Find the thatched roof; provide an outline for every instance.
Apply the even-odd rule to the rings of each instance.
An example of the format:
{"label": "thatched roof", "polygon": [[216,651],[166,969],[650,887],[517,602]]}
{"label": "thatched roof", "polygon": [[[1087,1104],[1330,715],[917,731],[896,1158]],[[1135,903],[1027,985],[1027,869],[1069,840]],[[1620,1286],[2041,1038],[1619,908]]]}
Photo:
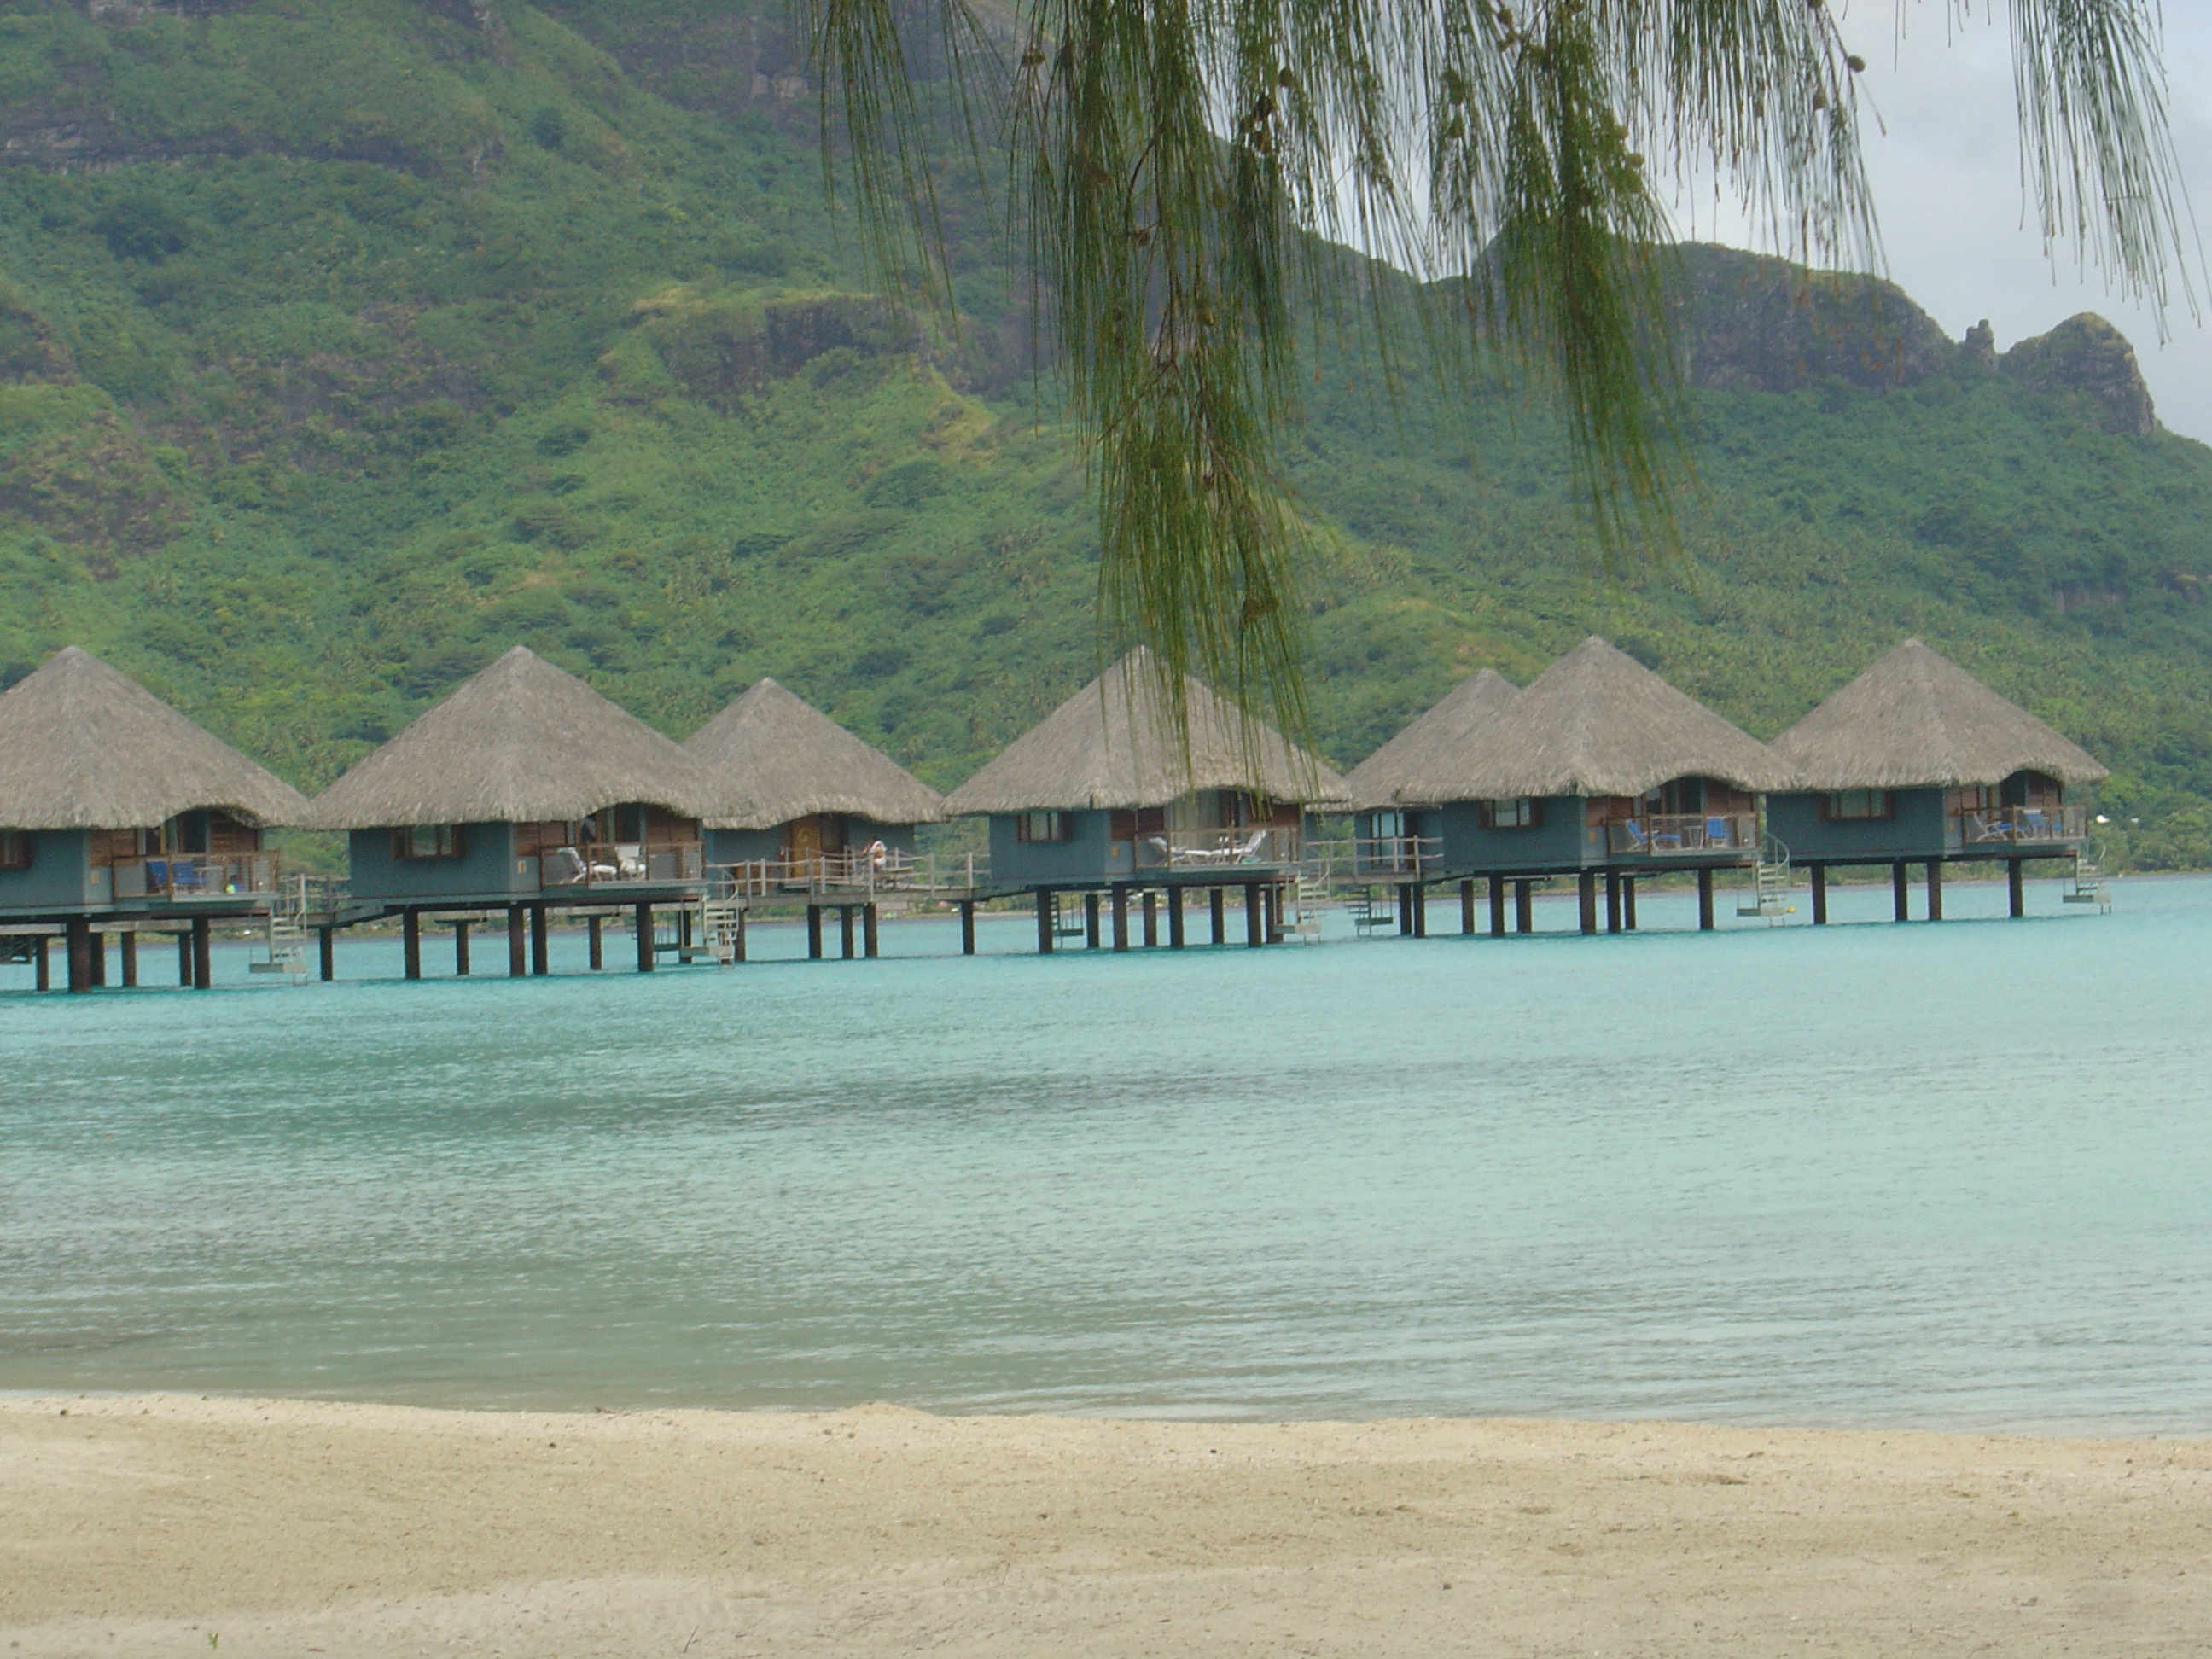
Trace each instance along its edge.
{"label": "thatched roof", "polygon": [[307,818],[309,805],[298,792],[189,720],[119,672],[78,647],[69,646],[0,697],[0,826],[21,830],[151,828],[183,811],[213,808],[263,826],[295,824]]}
{"label": "thatched roof", "polygon": [[1341,776],[1192,678],[1185,680],[1189,731],[1187,753],[1174,734],[1154,665],[1140,648],[1108,669],[951,793],[944,804],[949,816],[1043,810],[1098,810],[1163,805],[1194,790],[1243,789],[1279,801],[1337,806],[1349,805],[1350,787]]}
{"label": "thatched roof", "polygon": [[2020,770],[2039,771],[2066,784],[2094,783],[2109,776],[2107,769],[2049,726],[2003,697],[1915,638],[1888,653],[1773,741],[1773,746],[1804,774],[1804,787],[1821,791],[1996,783]]}
{"label": "thatched roof", "polygon": [[763,678],[684,742],[684,748],[750,805],[744,813],[708,818],[709,827],[747,830],[768,828],[818,813],[847,814],[890,824],[934,822],[941,816],[943,799],[882,752],[863,741],[771,678]]}
{"label": "thatched roof", "polygon": [[1555,662],[1490,720],[1475,727],[1455,759],[1425,770],[1422,786],[1446,800],[1551,796],[1636,796],[1677,777],[1708,777],[1753,792],[1793,787],[1795,772],[1780,757],[1602,640],[1593,635]]}
{"label": "thatched roof", "polygon": [[430,823],[573,820],[611,805],[642,801],[695,817],[743,809],[683,748],[606,700],[580,680],[519,645],[463,684],[346,773],[313,803],[314,823],[322,829],[347,830]]}
{"label": "thatched roof", "polygon": [[1376,750],[1348,775],[1356,805],[1364,811],[1406,805],[1432,805],[1455,796],[1438,793],[1454,765],[1461,760],[1472,733],[1510,704],[1518,693],[1511,683],[1492,670],[1486,669],[1462,683]]}

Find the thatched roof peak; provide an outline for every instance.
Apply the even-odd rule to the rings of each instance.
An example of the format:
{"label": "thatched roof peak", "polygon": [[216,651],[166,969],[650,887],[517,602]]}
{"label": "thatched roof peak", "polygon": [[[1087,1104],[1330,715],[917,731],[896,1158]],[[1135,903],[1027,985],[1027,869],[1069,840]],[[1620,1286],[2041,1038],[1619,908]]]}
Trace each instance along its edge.
{"label": "thatched roof peak", "polygon": [[299,793],[155,697],[125,674],[77,647],[64,647],[0,697],[0,826],[24,830],[151,828],[184,811],[215,808],[262,826],[299,823],[308,815],[308,804]]}
{"label": "thatched roof peak", "polygon": [[743,808],[682,748],[599,694],[580,680],[519,645],[459,687],[340,778],[313,805],[317,827],[345,830],[429,823],[574,820],[617,804],[641,801],[700,818]]}
{"label": "thatched roof peak", "polygon": [[1363,810],[1434,804],[1455,797],[1446,792],[1450,769],[1460,760],[1473,733],[1514,701],[1518,689],[1495,671],[1486,668],[1463,681],[1378,749],[1348,775],[1356,805]]}
{"label": "thatched roof peak", "polygon": [[1122,809],[1162,805],[1194,790],[1244,789],[1280,801],[1341,807],[1350,801],[1349,786],[1340,775],[1192,677],[1183,682],[1188,726],[1188,750],[1176,739],[1155,662],[1141,647],[1111,665],[946,797],[945,811],[952,816],[1050,810]]}
{"label": "thatched roof peak", "polygon": [[1448,800],[1553,796],[1636,796],[1675,778],[1706,776],[1753,792],[1792,787],[1795,772],[1782,757],[1595,635],[1553,664],[1492,718],[1474,727],[1455,758],[1424,771],[1423,787]]}
{"label": "thatched roof peak", "polygon": [[763,678],[684,743],[684,749],[750,805],[742,813],[708,818],[711,828],[764,829],[819,813],[847,814],[890,824],[934,822],[942,815],[942,798],[881,751],[869,744],[771,678]]}
{"label": "thatched roof peak", "polygon": [[2023,769],[2040,772],[2067,784],[2095,783],[2109,775],[2107,769],[2048,725],[2003,697],[1916,638],[1889,652],[1774,740],[1774,746],[1805,775],[1805,787],[1820,791],[1992,784]]}

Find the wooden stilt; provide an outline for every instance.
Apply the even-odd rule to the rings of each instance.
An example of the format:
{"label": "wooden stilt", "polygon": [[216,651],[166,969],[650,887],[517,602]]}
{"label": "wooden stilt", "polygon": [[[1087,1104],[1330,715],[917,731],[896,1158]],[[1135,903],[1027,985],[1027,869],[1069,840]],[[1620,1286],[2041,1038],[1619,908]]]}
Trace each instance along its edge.
{"label": "wooden stilt", "polygon": [[91,930],[88,920],[71,917],[65,924],[68,990],[73,994],[85,993],[92,989],[91,952]]}
{"label": "wooden stilt", "polygon": [[1413,936],[1416,938],[1426,937],[1427,901],[1425,884],[1415,883],[1411,885],[1410,893],[1411,918]]}
{"label": "wooden stilt", "polygon": [[1827,870],[1826,866],[1815,865],[1810,869],[1810,883],[1812,921],[1814,925],[1825,925],[1828,922],[1827,906]]}
{"label": "wooden stilt", "polygon": [[135,988],[138,983],[138,963],[137,935],[135,931],[127,930],[120,933],[118,939],[121,984],[127,988]]}
{"label": "wooden stilt", "polygon": [[1182,890],[1180,886],[1171,885],[1166,890],[1165,897],[1168,917],[1170,949],[1182,950],[1186,945]]}
{"label": "wooden stilt", "polygon": [[976,953],[975,908],[973,900],[963,900],[959,902],[958,908],[961,928],[961,942],[962,954],[971,957]]}
{"label": "wooden stilt", "polygon": [[1625,927],[1627,931],[1635,932],[1638,927],[1637,878],[1632,874],[1624,874],[1622,878],[1622,901]]}
{"label": "wooden stilt", "polygon": [[419,912],[410,908],[403,912],[402,920],[403,947],[403,976],[409,980],[419,980],[422,976],[420,930],[421,927]]}
{"label": "wooden stilt", "polygon": [[35,988],[41,992],[49,991],[52,986],[52,973],[49,936],[42,934],[35,937],[32,946]]}
{"label": "wooden stilt", "polygon": [[1413,889],[1410,884],[1401,883],[1396,885],[1395,891],[1397,918],[1397,933],[1401,937],[1413,937],[1414,931]]}
{"label": "wooden stilt", "polygon": [[656,965],[654,909],[649,901],[635,903],[634,913],[635,938],[637,970],[642,974],[654,971]]}
{"label": "wooden stilt", "polygon": [[587,945],[589,969],[601,972],[604,969],[604,917],[595,911],[587,917]]}
{"label": "wooden stilt", "polygon": [[527,921],[525,906],[520,903],[507,906],[508,969],[510,977],[526,976],[528,970],[527,942]]}
{"label": "wooden stilt", "polygon": [[1620,873],[1609,869],[1605,875],[1606,931],[1609,933],[1619,933],[1623,930],[1624,921],[1623,898]]}
{"label": "wooden stilt", "polygon": [[1157,948],[1158,942],[1158,918],[1156,908],[1156,894],[1152,890],[1147,889],[1143,891],[1141,898],[1141,932],[1143,943],[1146,948]]}
{"label": "wooden stilt", "polygon": [[840,932],[841,959],[850,960],[855,957],[854,906],[846,905],[838,907]]}
{"label": "wooden stilt", "polygon": [[194,968],[190,931],[176,934],[179,954],[179,982],[181,988],[191,988],[194,983]]}
{"label": "wooden stilt", "polygon": [[1528,878],[1515,882],[1516,929],[1523,935],[1533,933],[1533,906],[1534,882]]}
{"label": "wooden stilt", "polygon": [[2023,866],[2023,860],[2015,858],[2008,862],[2008,915],[2014,918],[2021,918],[2026,915]]}
{"label": "wooden stilt", "polygon": [[879,954],[879,912],[877,903],[870,902],[863,907],[863,949],[866,958],[877,958]]}
{"label": "wooden stilt", "polygon": [[1472,878],[1462,879],[1460,885],[1461,933],[1462,936],[1472,935],[1477,931],[1476,920],[1475,885]]}
{"label": "wooden stilt", "polygon": [[1502,937],[1507,933],[1506,907],[1506,882],[1501,875],[1492,875],[1488,878],[1488,890],[1490,931],[1492,936]]}
{"label": "wooden stilt", "polygon": [[1094,891],[1083,894],[1085,944],[1087,949],[1095,950],[1100,948],[1102,942],[1100,918],[1100,895]]}
{"label": "wooden stilt", "polygon": [[1218,886],[1209,890],[1211,928],[1211,942],[1216,945],[1225,945],[1226,939],[1224,890]]}
{"label": "wooden stilt", "polygon": [[1259,948],[1265,944],[1265,922],[1262,908],[1262,884],[1258,883],[1245,884],[1246,943],[1249,948]]}
{"label": "wooden stilt", "polygon": [[1909,920],[1908,890],[1908,865],[1902,860],[1893,862],[1893,919],[1900,922]]}
{"label": "wooden stilt", "polygon": [[89,934],[89,956],[91,982],[95,988],[104,988],[107,983],[106,957],[106,934],[95,928]]}
{"label": "wooden stilt", "polygon": [[806,933],[809,959],[818,960],[823,957],[823,925],[821,907],[811,904],[806,907]]}
{"label": "wooden stilt", "polygon": [[334,945],[336,927],[331,924],[318,927],[319,977],[323,982],[332,982],[335,978],[335,961]]}
{"label": "wooden stilt", "polygon": [[1942,860],[1931,859],[1926,862],[1926,874],[1928,919],[1932,921],[1939,921],[1943,919],[1942,906]]}
{"label": "wooden stilt", "polygon": [[201,989],[211,988],[211,924],[209,917],[194,917],[191,926],[191,944],[195,988]]}
{"label": "wooden stilt", "polygon": [[747,911],[741,908],[735,914],[732,944],[734,961],[739,963],[748,961]]}
{"label": "wooden stilt", "polygon": [[1698,926],[1700,931],[1712,931],[1715,927],[1713,870],[1709,866],[1699,868],[1697,878],[1698,888]]}
{"label": "wooden stilt", "polygon": [[1596,884],[1596,872],[1586,869],[1578,872],[1577,880],[1578,912],[1580,932],[1585,935],[1594,935],[1598,932]]}
{"label": "wooden stilt", "polygon": [[1129,949],[1130,940],[1128,921],[1128,890],[1125,885],[1116,884],[1110,890],[1112,950],[1117,952],[1125,952]]}
{"label": "wooden stilt", "polygon": [[471,922],[468,918],[456,919],[453,924],[455,971],[456,977],[468,977],[471,972]]}
{"label": "wooden stilt", "polygon": [[1040,888],[1036,890],[1036,920],[1038,951],[1040,954],[1050,954],[1054,948],[1055,903],[1052,889]]}

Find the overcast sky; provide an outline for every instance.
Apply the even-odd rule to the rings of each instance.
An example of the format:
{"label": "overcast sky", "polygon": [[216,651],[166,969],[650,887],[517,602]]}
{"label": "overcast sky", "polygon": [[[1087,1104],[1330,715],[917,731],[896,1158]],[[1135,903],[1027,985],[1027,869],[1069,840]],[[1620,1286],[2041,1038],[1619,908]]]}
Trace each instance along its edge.
{"label": "overcast sky", "polygon": [[[2001,6],[1995,27],[1980,19],[1946,38],[1945,5],[1936,0],[1905,7],[1910,35],[1894,49],[1896,10],[1888,0],[1862,0],[1838,9],[1847,40],[1867,59],[1867,149],[1890,276],[1954,337],[1982,317],[1991,320],[1999,350],[2083,310],[2107,316],[2133,343],[2163,422],[2172,430],[2212,443],[2212,328],[2190,315],[2180,283],[2173,283],[2163,347],[2154,313],[2122,301],[2095,271],[2078,272],[2071,244],[2048,258],[2021,191],[2009,43]],[[2185,185],[2212,245],[2212,4],[2181,0],[2165,8],[2171,113]],[[1676,227],[1683,234],[1756,246],[1733,214],[1715,212],[1711,200],[1681,203]],[[2199,269],[2198,294],[2209,323],[2212,313]]]}

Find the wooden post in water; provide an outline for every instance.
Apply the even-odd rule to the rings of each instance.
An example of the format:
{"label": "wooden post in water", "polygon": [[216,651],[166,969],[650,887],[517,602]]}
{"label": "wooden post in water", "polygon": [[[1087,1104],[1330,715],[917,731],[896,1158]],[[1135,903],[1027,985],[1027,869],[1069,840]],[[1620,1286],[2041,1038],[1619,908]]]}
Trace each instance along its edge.
{"label": "wooden post in water", "polygon": [[1427,900],[1425,883],[1411,884],[1411,918],[1413,924],[1413,936],[1416,938],[1426,938]]}
{"label": "wooden post in water", "polygon": [[1622,931],[1624,920],[1621,878],[1619,872],[1608,869],[1605,873],[1606,932],[1617,934]]}
{"label": "wooden post in water", "polygon": [[841,958],[849,960],[855,957],[854,906],[839,906]]}
{"label": "wooden post in water", "polygon": [[1939,921],[1943,919],[1942,910],[1942,866],[1941,860],[1930,859],[1926,863],[1928,919],[1932,921]]}
{"label": "wooden post in water", "polygon": [[1042,887],[1036,890],[1036,921],[1038,951],[1040,954],[1050,954],[1054,947],[1054,902],[1052,890]]}
{"label": "wooden post in water", "polygon": [[1209,890],[1211,929],[1211,942],[1217,946],[1226,943],[1224,892],[1221,887],[1216,886]]}
{"label": "wooden post in water", "polygon": [[1908,893],[1908,866],[1905,860],[1899,860],[1893,863],[1892,871],[1893,879],[1893,919],[1901,922],[1909,919]]}
{"label": "wooden post in water", "polygon": [[91,983],[94,988],[105,988],[107,983],[106,960],[106,934],[95,927],[89,934],[89,953]]}
{"label": "wooden post in water", "polygon": [[507,906],[508,968],[510,977],[526,976],[528,969],[526,937],[526,921],[525,907],[519,902]]}
{"label": "wooden post in water", "polygon": [[453,922],[455,970],[456,977],[470,976],[471,972],[471,920],[460,917]]}
{"label": "wooden post in water", "polygon": [[593,971],[602,971],[604,967],[603,929],[605,919],[601,914],[593,911],[587,918],[587,933],[588,968]]}
{"label": "wooden post in water", "polygon": [[1474,934],[1476,931],[1475,886],[1472,877],[1461,880],[1460,888],[1461,934],[1464,936]]}
{"label": "wooden post in water", "polygon": [[324,925],[318,928],[319,941],[319,975],[323,982],[332,982],[335,978],[334,943],[336,928],[334,925]]}
{"label": "wooden post in water", "polygon": [[2008,914],[2013,918],[2022,918],[2025,915],[2025,898],[2023,869],[2023,861],[2016,858],[2008,861]]}
{"label": "wooden post in water", "polygon": [[747,922],[747,911],[740,907],[735,913],[732,944],[733,960],[740,963],[748,960]]}
{"label": "wooden post in water", "polygon": [[1100,918],[1100,896],[1095,890],[1083,894],[1085,945],[1087,949],[1095,950],[1100,948],[1102,941]]}
{"label": "wooden post in water", "polygon": [[211,988],[211,923],[209,918],[201,916],[193,919],[191,927],[191,942],[195,988]]}
{"label": "wooden post in water", "polygon": [[70,918],[65,924],[68,990],[73,994],[82,994],[92,988],[90,923],[84,918]]}
{"label": "wooden post in water", "polygon": [[1110,890],[1112,948],[1115,952],[1126,952],[1129,948],[1128,906],[1128,893],[1126,885],[1116,884]]}
{"label": "wooden post in water", "polygon": [[1168,917],[1170,948],[1176,950],[1184,949],[1186,941],[1182,887],[1171,884],[1164,890]]}
{"label": "wooden post in water", "polygon": [[404,910],[402,916],[403,947],[403,975],[406,980],[417,980],[421,978],[420,916],[417,911],[410,908]]}
{"label": "wooden post in water", "polygon": [[1826,925],[1828,920],[1827,903],[1826,866],[1815,865],[1811,867],[1810,880],[1812,921],[1814,925]]}
{"label": "wooden post in water", "polygon": [[963,956],[972,956],[976,953],[975,916],[975,901],[971,900],[962,900],[957,904],[961,932],[961,950]]}
{"label": "wooden post in water", "polygon": [[1266,937],[1261,884],[1255,882],[1245,884],[1246,945],[1252,949],[1264,945]]}
{"label": "wooden post in water", "polygon": [[1534,884],[1532,880],[1524,878],[1515,882],[1516,927],[1518,933],[1524,935],[1533,933],[1533,902]]}
{"label": "wooden post in water", "polygon": [[1504,876],[1493,874],[1488,878],[1490,932],[1494,937],[1504,937],[1507,932],[1506,912],[1506,884]]}
{"label": "wooden post in water", "polygon": [[863,907],[863,947],[865,957],[876,959],[879,954],[879,914],[878,905],[872,902]]}
{"label": "wooden post in water", "polygon": [[1715,925],[1713,871],[1710,866],[1698,868],[1697,878],[1698,926],[1700,931],[1713,931]]}
{"label": "wooden post in water", "polygon": [[179,951],[179,982],[181,988],[191,988],[194,983],[194,969],[190,933],[188,929],[175,935]]}
{"label": "wooden post in water", "polygon": [[1141,920],[1143,945],[1147,948],[1157,948],[1158,942],[1158,918],[1156,908],[1156,893],[1147,887],[1141,896]]}
{"label": "wooden post in water", "polygon": [[1578,914],[1580,931],[1583,935],[1594,935],[1598,931],[1596,888],[1596,872],[1588,869],[1580,871],[1577,877]]}
{"label": "wooden post in water", "polygon": [[[648,974],[655,969],[655,927],[653,906],[650,902],[639,902],[635,905],[634,918],[637,971]],[[818,918],[815,934],[818,944]]]}
{"label": "wooden post in water", "polygon": [[52,989],[52,974],[50,955],[50,939],[48,935],[40,934],[34,937],[32,947],[35,989],[43,992]]}
{"label": "wooden post in water", "polygon": [[821,908],[818,905],[810,904],[806,907],[806,933],[809,960],[819,960],[823,955],[823,929]]}
{"label": "wooden post in water", "polygon": [[125,930],[118,935],[121,984],[127,988],[134,988],[138,985],[137,935],[135,930]]}
{"label": "wooden post in water", "polygon": [[1632,932],[1638,929],[1637,878],[1633,874],[1623,874],[1622,878],[1622,900],[1625,927],[1627,931]]}

